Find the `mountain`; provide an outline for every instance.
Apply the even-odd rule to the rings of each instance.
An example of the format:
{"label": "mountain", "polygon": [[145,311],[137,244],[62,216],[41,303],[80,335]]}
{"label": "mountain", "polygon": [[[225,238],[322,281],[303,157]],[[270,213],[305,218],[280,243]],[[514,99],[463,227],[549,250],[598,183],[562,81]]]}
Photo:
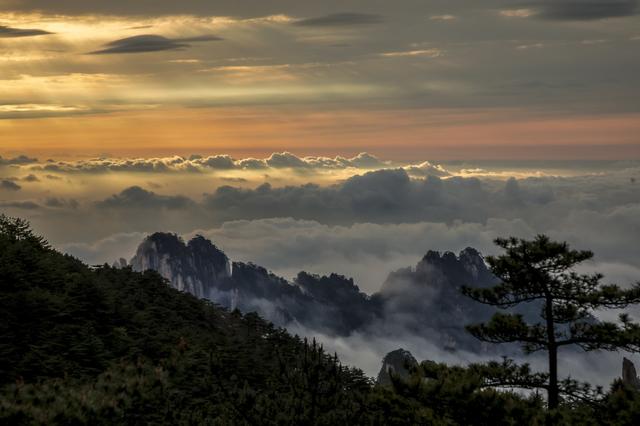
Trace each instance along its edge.
{"label": "mountain", "polygon": [[428,334],[440,341],[445,349],[456,350],[463,341],[466,346],[477,346],[478,342],[466,333],[464,326],[468,324],[488,317],[493,310],[477,303],[464,296],[460,291],[461,286],[485,287],[494,284],[496,279],[487,268],[479,252],[472,248],[466,248],[457,256],[451,252],[440,253],[436,251],[428,251],[415,267],[401,269],[390,274],[376,295],[384,309],[384,315],[388,322],[416,334]]}
{"label": "mountain", "polygon": [[[541,397],[485,388],[487,379],[508,371],[474,365],[466,367],[423,362],[418,372],[422,379],[377,386],[359,370],[342,365],[336,355],[328,355],[318,343],[292,336],[254,313],[233,312],[168,285],[168,281],[154,271],[136,272],[130,267],[90,266],[55,250],[42,238],[33,233],[26,222],[0,215],[0,425],[79,425],[104,426],[117,424],[154,425],[383,425],[432,424],[436,425],[543,424],[548,415]],[[571,401],[561,407],[562,424],[636,424],[640,407],[640,394],[617,382],[598,404]],[[292,285],[317,302],[333,295],[332,288],[346,298],[361,297],[352,281],[340,276],[318,277],[302,276]],[[404,367],[415,362],[407,351],[398,350],[385,357],[382,372],[406,374]],[[637,376],[627,361],[625,376],[635,381]],[[171,259],[162,258],[165,265],[172,265]],[[263,271],[252,266],[249,271]]]}
{"label": "mountain", "polygon": [[352,279],[336,274],[321,276],[300,272],[293,281],[286,280],[253,263],[233,262],[211,242],[199,235],[186,243],[176,234],[156,233],[146,238],[140,245],[130,264],[134,271],[155,270],[168,280],[174,288],[208,299],[232,310],[236,308],[243,312],[256,312],[280,326],[302,326],[314,331],[335,335],[348,335],[356,331],[375,334],[408,333],[439,341],[447,350],[467,349],[482,350],[482,345],[465,331],[464,325],[489,318],[493,310],[469,299],[460,293],[460,286],[489,286],[495,283],[495,278],[488,269],[480,253],[472,248],[463,249],[458,256],[451,252],[430,251],[413,267],[401,269],[390,274],[379,291],[370,296],[363,294]]}
{"label": "mountain", "polygon": [[[40,237],[33,234],[24,222],[0,215],[0,410],[0,425],[105,425],[124,424],[189,425],[374,424],[374,417],[383,413],[367,401],[374,390],[362,371],[341,365],[337,357],[326,354],[320,345],[292,336],[256,315],[229,311],[171,287],[154,271],[136,272],[129,268],[89,267],[73,257],[56,252]],[[156,245],[156,249],[174,249],[173,255],[186,256],[168,260],[161,251],[152,265],[203,268],[216,265],[215,273],[225,277],[225,258],[197,239],[186,251],[169,239]],[[204,258],[214,255],[212,263],[198,265],[198,255]],[[364,412],[355,408],[363,404],[368,407]]]}
{"label": "mountain", "polygon": [[387,386],[392,385],[392,381],[391,376],[398,377],[404,380],[408,379],[410,375],[410,369],[418,365],[417,361],[409,351],[402,349],[398,349],[388,353],[383,360],[381,369],[377,377],[376,383],[380,385]]}
{"label": "mountain", "polygon": [[231,265],[227,255],[201,236],[194,237],[186,244],[175,235],[163,233],[155,233],[141,243],[130,263],[134,271],[155,270],[170,281],[174,288],[190,293],[200,298],[212,299],[216,295],[211,292],[216,288],[217,283],[231,276]]}
{"label": "mountain", "polygon": [[143,272],[150,269],[156,271],[170,282],[172,287],[212,301],[232,310],[237,309],[243,312],[256,312],[278,325],[303,325],[318,331],[344,335],[372,321],[375,316],[375,310],[366,295],[359,290],[352,280],[336,274],[324,277],[301,272],[292,283],[253,263],[231,262],[225,254],[209,241],[198,235],[186,243],[177,234],[155,233],[146,238],[140,245],[129,264],[134,271]]}
{"label": "mountain", "polygon": [[633,389],[640,390],[640,379],[637,375],[634,363],[625,357],[624,356],[622,367],[622,374],[621,378],[623,383]]}

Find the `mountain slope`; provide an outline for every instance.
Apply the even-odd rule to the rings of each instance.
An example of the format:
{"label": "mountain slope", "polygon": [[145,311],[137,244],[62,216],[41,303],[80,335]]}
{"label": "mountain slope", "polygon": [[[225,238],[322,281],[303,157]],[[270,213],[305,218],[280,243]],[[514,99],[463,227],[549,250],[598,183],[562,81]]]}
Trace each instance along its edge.
{"label": "mountain slope", "polygon": [[0,423],[5,424],[253,424],[309,424],[312,417],[320,424],[357,423],[356,412],[350,407],[372,390],[361,371],[341,366],[337,359],[324,353],[320,346],[291,336],[254,314],[242,315],[238,311],[230,312],[172,288],[155,272],[136,273],[129,268],[117,269],[108,266],[92,269],[73,258],[55,251],[29,230],[25,223],[0,217]]}
{"label": "mountain slope", "polygon": [[140,245],[130,263],[133,269],[140,272],[150,269],[155,270],[168,280],[174,288],[192,293],[198,297],[209,299],[230,309],[238,309],[244,312],[257,312],[262,316],[279,325],[299,324],[334,334],[348,334],[355,329],[373,320],[376,313],[368,299],[351,280],[336,274],[324,278],[301,272],[293,283],[271,273],[264,268],[252,263],[230,262],[225,254],[215,247],[210,241],[198,236],[186,243],[175,234],[155,233],[146,238]]}
{"label": "mountain slope", "polygon": [[464,349],[478,351],[483,346],[465,331],[465,325],[490,317],[493,309],[476,303],[461,294],[459,289],[462,285],[491,286],[496,280],[487,268],[479,252],[471,248],[464,249],[459,255],[429,251],[415,267],[402,269],[391,273],[378,292],[370,296],[362,293],[353,280],[337,274],[319,276],[302,272],[291,282],[269,272],[263,267],[250,263],[230,262],[225,254],[209,241],[199,236],[186,243],[175,234],[157,233],[146,238],[140,245],[131,263],[134,270],[154,269],[170,281],[173,287],[213,301],[231,309],[237,308],[244,312],[255,312],[281,326],[299,325],[314,331],[332,335],[348,335],[356,331],[366,333],[385,334],[401,332],[440,342],[444,348],[451,350]]}
{"label": "mountain slope", "polygon": [[[121,424],[144,425],[306,425],[505,424],[541,424],[545,415],[541,399],[485,388],[485,378],[474,369],[424,362],[418,365],[410,381],[375,387],[359,370],[342,366],[335,356],[326,355],[320,346],[294,337],[253,314],[242,315],[239,311],[231,312],[173,288],[155,272],[138,273],[127,267],[120,269],[109,267],[90,268],[75,259],[53,250],[23,222],[0,215],[0,424],[21,425],[106,425]],[[627,424],[640,413],[640,394],[618,383],[598,410],[589,405],[567,404],[562,414],[569,424]],[[322,299],[325,285],[312,278],[303,291]],[[340,277],[344,297],[358,293],[353,283]]]}

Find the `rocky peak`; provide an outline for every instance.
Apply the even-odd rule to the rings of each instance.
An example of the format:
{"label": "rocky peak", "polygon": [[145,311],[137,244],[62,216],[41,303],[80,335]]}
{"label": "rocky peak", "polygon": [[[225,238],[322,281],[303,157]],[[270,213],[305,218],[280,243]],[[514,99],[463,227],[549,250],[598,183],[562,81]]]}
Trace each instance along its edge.
{"label": "rocky peak", "polygon": [[420,263],[437,263],[441,260],[441,256],[439,251],[429,250],[425,255]]}
{"label": "rocky peak", "polygon": [[622,371],[622,382],[627,385],[633,388],[640,390],[640,379],[637,375],[634,363],[625,357],[623,358]]}
{"label": "rocky peak", "polygon": [[437,251],[430,250],[416,266],[415,272],[418,276],[422,276],[423,281],[439,282],[443,283],[448,282],[473,286],[478,285],[487,285],[493,281],[493,276],[487,267],[481,254],[475,249],[468,247],[460,252],[457,257],[452,251],[446,251],[442,255]]}
{"label": "rocky peak", "polygon": [[377,384],[385,386],[392,384],[391,376],[398,377],[406,381],[410,376],[410,369],[418,365],[417,361],[409,351],[401,348],[388,353],[384,358],[382,362],[382,366],[377,378]]}
{"label": "rocky peak", "polygon": [[212,290],[222,280],[230,276],[231,270],[228,257],[208,240],[201,236],[196,236],[186,244],[178,235],[170,233],[154,233],[145,239],[140,245],[130,263],[131,267],[136,271],[155,270],[168,280],[174,288],[191,293],[200,298],[209,298]]}
{"label": "rocky peak", "polygon": [[321,276],[310,274],[306,272],[300,272],[297,276],[295,282],[304,292],[313,296],[321,300],[326,300],[338,296],[342,297],[357,296],[363,295],[360,291],[359,287],[355,284],[352,278],[348,278],[342,275],[333,273],[328,276]]}
{"label": "rocky peak", "polygon": [[458,257],[459,261],[468,273],[476,279],[481,279],[486,278],[491,274],[482,256],[475,248],[468,247],[461,251]]}
{"label": "rocky peak", "polygon": [[122,269],[128,266],[128,262],[124,258],[120,258],[114,262],[112,266],[117,269]]}

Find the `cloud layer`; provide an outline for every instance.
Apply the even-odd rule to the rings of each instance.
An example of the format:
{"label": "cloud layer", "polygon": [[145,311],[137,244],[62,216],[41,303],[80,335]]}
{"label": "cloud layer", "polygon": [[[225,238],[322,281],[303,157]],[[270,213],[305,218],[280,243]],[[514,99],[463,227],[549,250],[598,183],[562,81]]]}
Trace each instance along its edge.
{"label": "cloud layer", "polygon": [[[131,159],[103,158],[73,161],[50,161],[33,167],[34,170],[40,170],[63,173],[139,172],[148,173],[224,171],[234,170],[257,171],[266,171],[270,169],[292,169],[302,173],[317,170],[339,170],[350,169],[373,170],[394,167],[392,162],[382,160],[368,153],[362,153],[350,158],[340,156],[334,157],[311,156],[300,157],[288,152],[274,153],[266,158],[250,158],[236,159],[228,155],[218,155],[210,156],[192,155],[188,157],[177,156],[164,158],[135,158]],[[422,176],[432,175],[439,176],[446,176],[450,175],[443,167],[426,161],[418,164],[406,166],[407,171],[413,175]],[[23,156],[4,160],[0,157],[0,164],[23,164],[36,161]]]}
{"label": "cloud layer", "polygon": [[148,34],[150,35],[141,35],[124,38],[110,42],[104,45],[102,49],[91,52],[89,54],[121,54],[134,53],[155,52],[169,50],[185,49],[191,46],[187,42],[219,41],[223,39],[216,36],[210,35],[182,38],[171,39],[158,35]]}
{"label": "cloud layer", "polygon": [[[504,180],[502,172],[494,172],[500,178],[449,176],[410,177],[409,168],[390,168],[369,172],[358,169],[348,169],[354,176],[322,183],[291,184],[292,169],[281,169],[288,178],[281,182],[274,168],[252,170],[238,169],[234,161],[223,161],[217,173],[223,173],[217,188],[205,189],[216,177],[207,173],[142,172],[80,173],[56,174],[64,184],[50,180],[50,170],[30,171],[39,181],[16,176],[22,189],[18,191],[5,190],[8,212],[28,217],[55,242],[76,247],[75,253],[93,262],[110,261],[115,248],[109,250],[110,256],[101,255],[102,239],[122,241],[125,257],[131,254],[128,250],[145,232],[170,231],[188,234],[197,230],[218,243],[236,259],[257,262],[289,277],[301,268],[316,273],[336,272],[356,277],[367,290],[376,290],[381,281],[375,277],[392,267],[405,266],[429,249],[458,251],[468,245],[490,253],[493,238],[506,235],[529,237],[539,233],[547,233],[581,247],[593,249],[602,263],[617,276],[630,276],[639,268],[635,236],[640,229],[640,195],[637,186],[640,168],[621,165],[608,172],[557,177],[552,175]],[[135,179],[139,183],[109,193],[111,186],[103,187],[106,180]],[[325,174],[298,174],[303,182],[323,181]],[[256,173],[262,179],[273,181],[255,186]],[[33,196],[41,185],[47,192]]]}
{"label": "cloud layer", "polygon": [[0,38],[11,38],[28,37],[46,35],[52,34],[53,33],[44,30],[38,29],[16,28],[0,25]]}
{"label": "cloud layer", "polygon": [[540,17],[548,19],[567,20],[593,20],[617,17],[631,16],[637,13],[638,9],[638,4],[637,0],[545,0],[531,3],[540,8]]}
{"label": "cloud layer", "polygon": [[319,17],[303,19],[295,22],[295,25],[311,27],[333,27],[377,24],[384,21],[382,16],[373,14],[355,13],[336,13]]}

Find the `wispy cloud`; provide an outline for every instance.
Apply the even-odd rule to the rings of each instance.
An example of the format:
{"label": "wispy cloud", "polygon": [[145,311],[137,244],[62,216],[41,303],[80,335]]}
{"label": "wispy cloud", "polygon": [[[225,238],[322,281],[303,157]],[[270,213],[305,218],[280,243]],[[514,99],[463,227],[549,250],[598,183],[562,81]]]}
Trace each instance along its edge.
{"label": "wispy cloud", "polygon": [[502,10],[498,13],[502,16],[510,18],[525,18],[536,15],[535,11],[531,9],[505,9],[507,10]]}
{"label": "wispy cloud", "polygon": [[543,48],[545,44],[541,43],[534,43],[532,44],[526,44],[517,46],[516,49],[519,50],[539,49]]}
{"label": "wispy cloud", "polygon": [[446,14],[442,15],[436,15],[430,16],[429,20],[440,21],[448,21],[455,20],[458,18],[454,15],[449,14]]}
{"label": "wispy cloud", "polygon": [[0,181],[0,189],[5,190],[13,191],[17,191],[21,190],[21,186],[17,184],[11,180],[7,179],[3,179],[5,180]]}
{"label": "wispy cloud", "polygon": [[136,53],[153,52],[182,49],[190,47],[190,42],[222,41],[223,39],[217,36],[211,35],[204,35],[195,37],[183,38],[168,38],[158,35],[149,34],[147,35],[139,35],[116,40],[105,44],[102,49],[90,52],[88,54],[117,54]]}
{"label": "wispy cloud", "polygon": [[630,16],[636,14],[638,10],[638,0],[537,0],[540,18],[563,20],[593,20],[616,17]]}
{"label": "wispy cloud", "polygon": [[19,155],[19,156],[11,158],[4,158],[0,155],[0,166],[11,165],[23,165],[35,163],[38,161],[36,158],[29,157],[25,155]]}
{"label": "wispy cloud", "polygon": [[578,21],[583,20],[595,20],[609,18],[630,16],[635,15],[638,11],[638,0],[533,0],[526,3],[527,8],[517,8],[501,10],[500,15],[507,17],[513,17],[522,18],[535,17],[543,19],[556,20],[574,20]]}
{"label": "wispy cloud", "polygon": [[27,37],[47,35],[53,34],[51,32],[39,29],[30,29],[16,28],[5,26],[0,25],[0,38],[14,38]]}
{"label": "wispy cloud", "polygon": [[376,14],[354,13],[338,13],[312,18],[302,19],[294,22],[294,24],[299,26],[318,27],[345,26],[377,24],[383,22],[383,17]]}
{"label": "wispy cloud", "polygon": [[444,52],[440,49],[434,48],[426,49],[405,51],[401,51],[381,53],[380,56],[387,57],[409,57],[424,56],[434,58],[438,57],[443,56]]}

